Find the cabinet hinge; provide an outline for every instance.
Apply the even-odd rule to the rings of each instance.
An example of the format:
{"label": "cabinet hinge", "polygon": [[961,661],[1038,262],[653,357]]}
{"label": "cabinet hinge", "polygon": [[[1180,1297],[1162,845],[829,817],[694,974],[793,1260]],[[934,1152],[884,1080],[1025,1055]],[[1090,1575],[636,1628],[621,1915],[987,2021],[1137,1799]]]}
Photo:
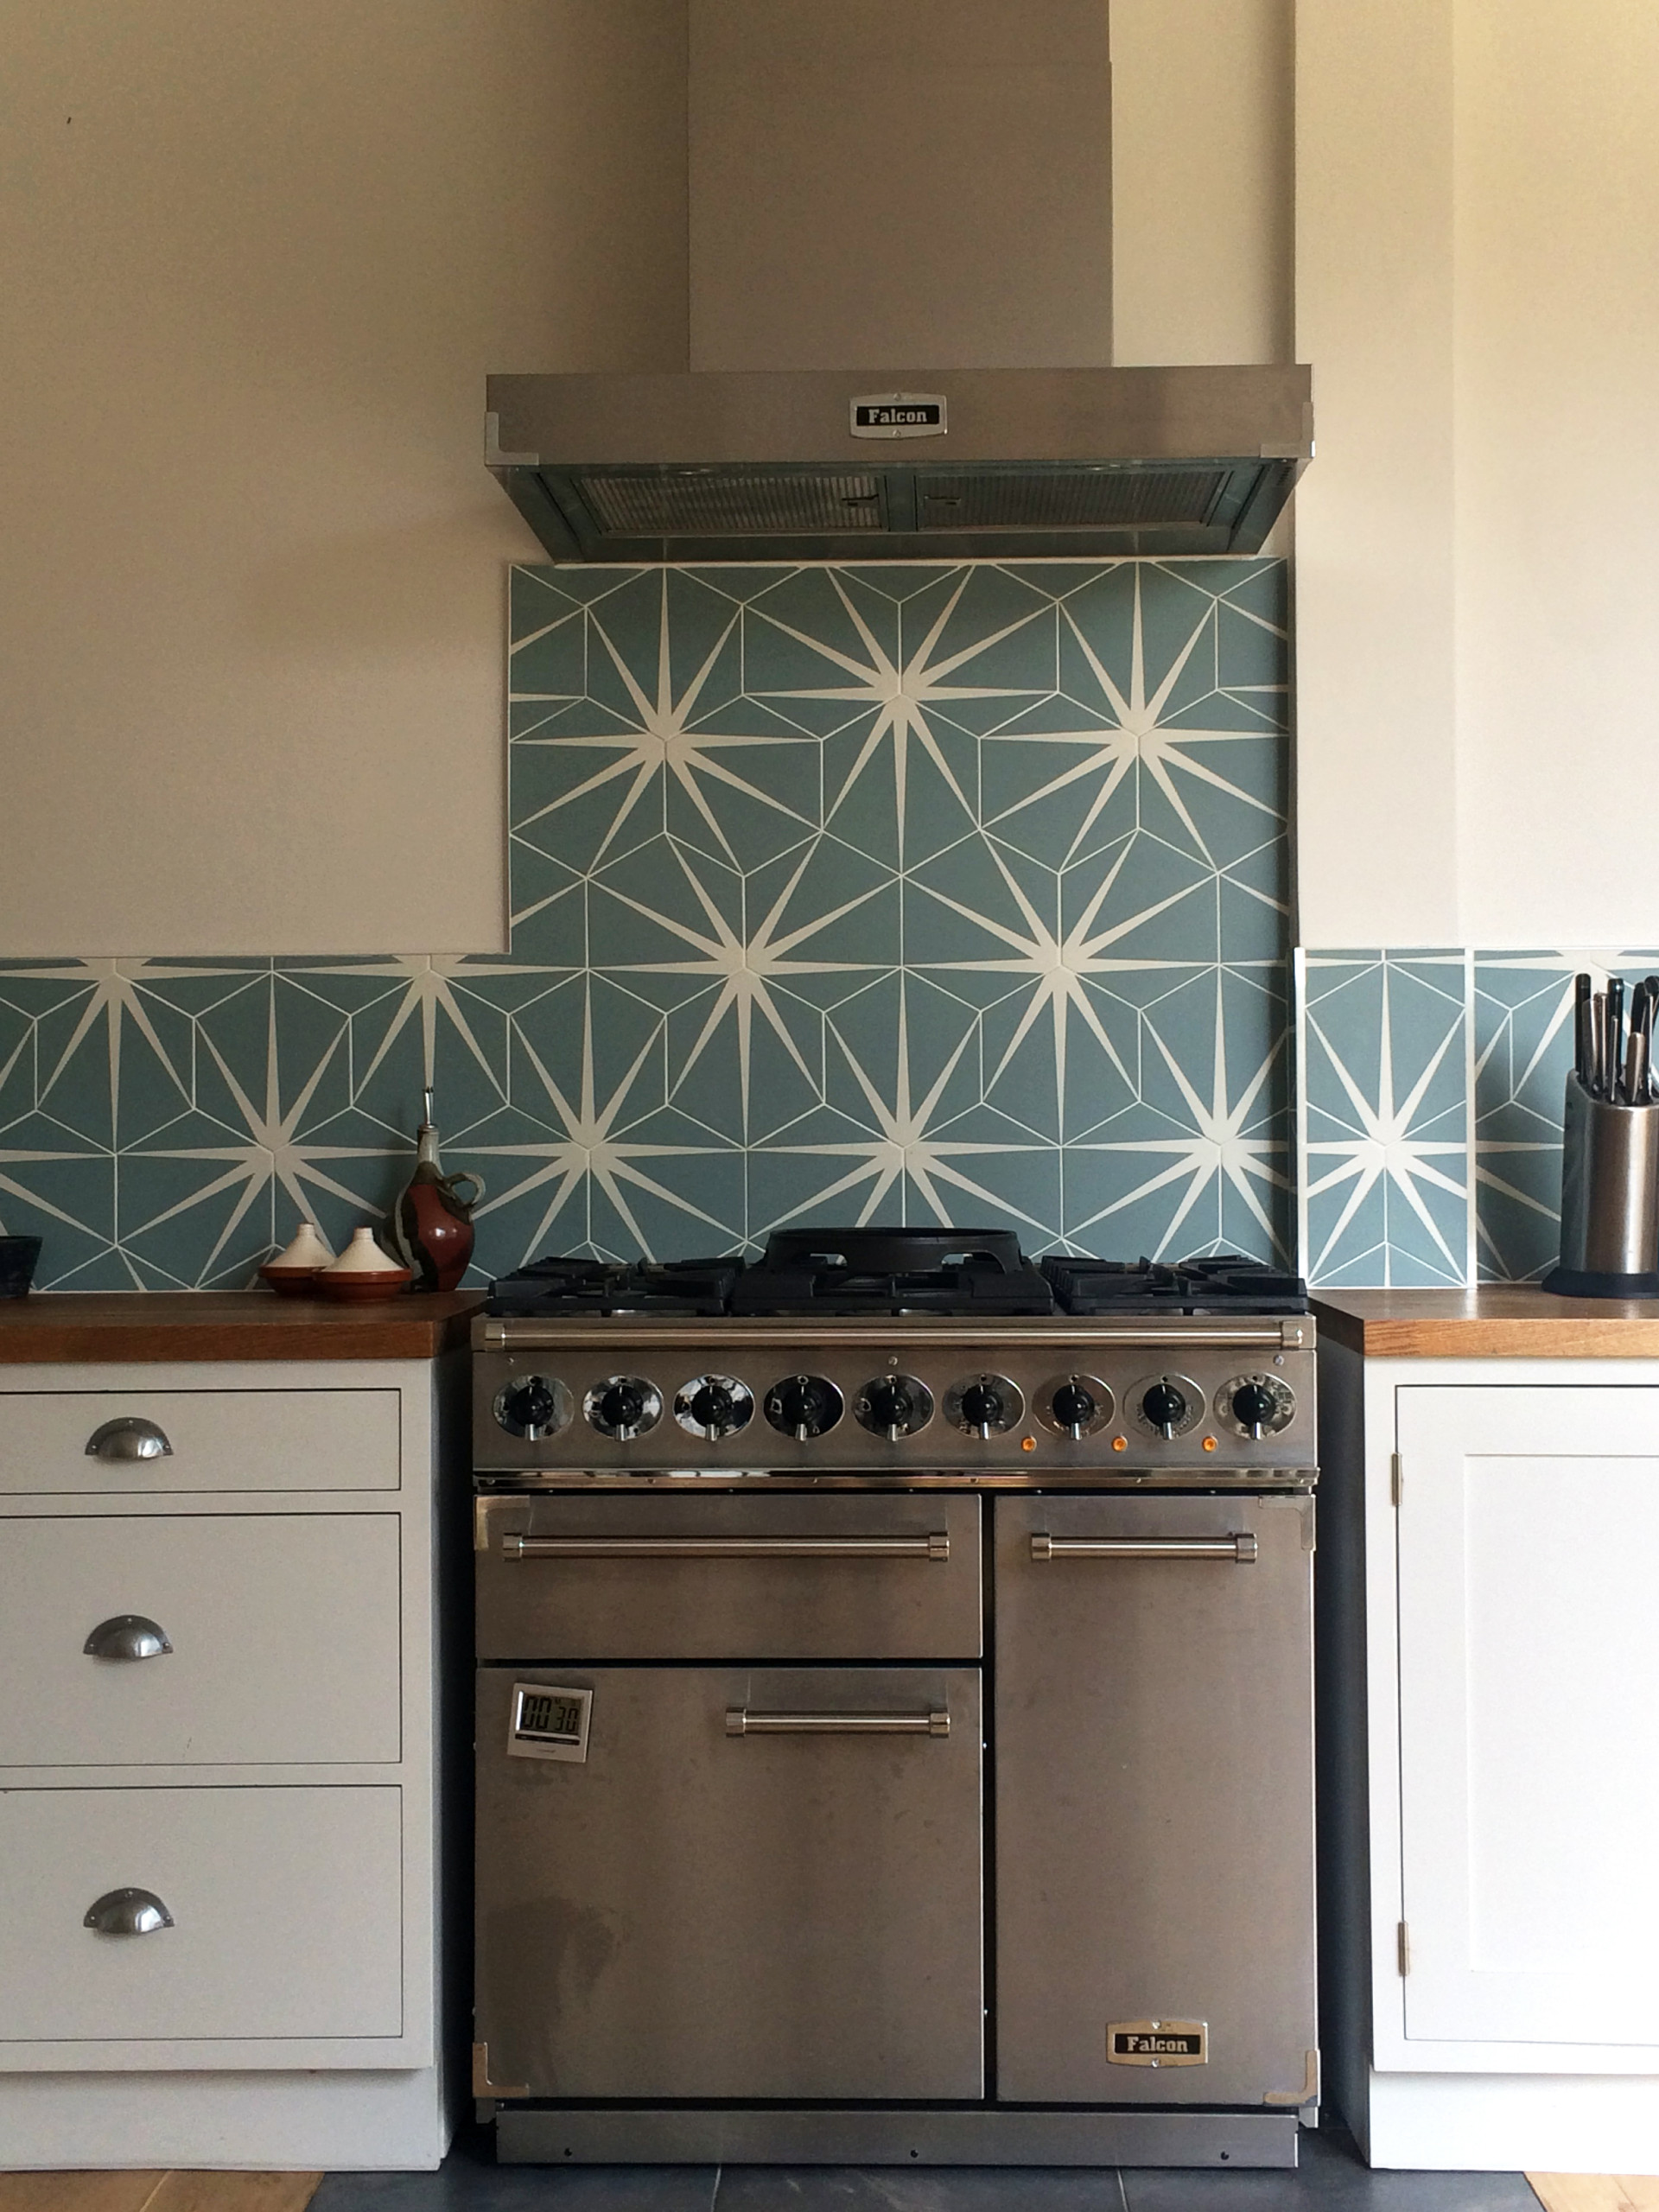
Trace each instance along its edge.
{"label": "cabinet hinge", "polygon": [[1410,1971],[1410,1945],[1408,1924],[1403,1920],[1398,1923],[1397,1936],[1398,1972],[1402,1978],[1408,1976]]}
{"label": "cabinet hinge", "polygon": [[1402,1500],[1403,1479],[1402,1459],[1400,1453],[1396,1452],[1390,1454],[1390,1491],[1392,1503],[1397,1509]]}

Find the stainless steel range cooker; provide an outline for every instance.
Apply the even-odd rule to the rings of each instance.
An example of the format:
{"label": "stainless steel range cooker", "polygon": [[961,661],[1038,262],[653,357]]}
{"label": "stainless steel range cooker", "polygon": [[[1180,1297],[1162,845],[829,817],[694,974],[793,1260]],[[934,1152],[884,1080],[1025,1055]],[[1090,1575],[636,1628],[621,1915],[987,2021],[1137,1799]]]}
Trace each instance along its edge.
{"label": "stainless steel range cooker", "polygon": [[1313,1990],[1311,1592],[1315,1478],[1314,1333],[1300,1284],[1238,1260],[1170,1269],[1027,1261],[1001,1233],[821,1230],[775,1236],[764,1261],[620,1269],[553,1262],[504,1281],[474,1328],[478,1689],[476,2094],[504,2158],[543,2161],[1289,2165],[1319,2094]]}

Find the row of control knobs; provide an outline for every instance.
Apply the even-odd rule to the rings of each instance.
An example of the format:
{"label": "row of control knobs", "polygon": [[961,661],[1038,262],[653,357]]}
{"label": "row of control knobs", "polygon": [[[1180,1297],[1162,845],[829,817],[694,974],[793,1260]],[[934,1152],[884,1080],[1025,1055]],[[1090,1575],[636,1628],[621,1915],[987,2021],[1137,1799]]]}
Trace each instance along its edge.
{"label": "row of control knobs", "polygon": [[[805,1443],[834,1429],[845,1411],[844,1395],[834,1381],[802,1372],[777,1380],[761,1400],[765,1420],[779,1433]],[[674,1395],[673,1418],[687,1433],[715,1443],[747,1427],[756,1408],[750,1387],[730,1376],[706,1374],[693,1377]],[[1026,1416],[1026,1395],[1011,1378],[988,1371],[961,1379],[944,1392],[943,1412],[950,1427],[986,1440],[1012,1431]],[[1229,1433],[1257,1440],[1281,1433],[1293,1418],[1296,1401],[1288,1385],[1276,1375],[1234,1376],[1214,1393],[1214,1418]],[[613,1375],[586,1390],[580,1408],[587,1423],[600,1434],[626,1444],[653,1429],[663,1416],[664,1401],[657,1386],[641,1376]],[[890,1373],[871,1380],[853,1397],[853,1414],[864,1429],[895,1442],[925,1428],[936,1412],[933,1391],[913,1375]],[[495,1396],[494,1417],[508,1433],[533,1441],[559,1433],[575,1418],[575,1406],[569,1388],[556,1378],[531,1374],[507,1384]],[[1109,1426],[1117,1408],[1113,1390],[1096,1376],[1074,1374],[1051,1381],[1036,1396],[1036,1417],[1048,1431],[1079,1441]],[[1190,1377],[1166,1374],[1145,1382],[1128,1395],[1128,1418],[1142,1434],[1172,1441],[1197,1427],[1205,1411],[1205,1394]]]}

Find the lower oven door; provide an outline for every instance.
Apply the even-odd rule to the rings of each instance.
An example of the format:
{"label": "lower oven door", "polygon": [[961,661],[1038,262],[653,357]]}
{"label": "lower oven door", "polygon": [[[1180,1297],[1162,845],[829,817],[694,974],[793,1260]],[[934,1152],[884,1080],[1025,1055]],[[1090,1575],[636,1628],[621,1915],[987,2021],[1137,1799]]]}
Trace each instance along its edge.
{"label": "lower oven door", "polygon": [[1310,1497],[1033,1497],[996,1499],[996,2092],[1013,2101],[1296,2105],[1316,2094],[1311,1602],[1313,1504]]}
{"label": "lower oven door", "polygon": [[[487,2045],[490,2081],[531,2095],[572,2099],[972,2099],[983,2094],[980,1681],[974,1668],[753,1669],[673,1666],[482,1668],[479,1673],[476,2038]],[[574,1740],[553,1747],[525,1739],[523,1719],[547,1724],[549,1710]],[[540,1712],[518,1692],[537,1686],[591,1694]]]}

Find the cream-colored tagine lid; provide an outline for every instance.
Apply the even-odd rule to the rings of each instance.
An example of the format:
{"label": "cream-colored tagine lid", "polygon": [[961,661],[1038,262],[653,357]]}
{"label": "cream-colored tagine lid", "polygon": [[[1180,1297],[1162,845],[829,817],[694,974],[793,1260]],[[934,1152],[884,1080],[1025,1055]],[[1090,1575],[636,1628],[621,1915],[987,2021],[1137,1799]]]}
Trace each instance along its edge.
{"label": "cream-colored tagine lid", "polygon": [[333,1274],[404,1273],[398,1262],[389,1256],[376,1242],[372,1227],[364,1226],[354,1230],[346,1250],[323,1271]]}
{"label": "cream-colored tagine lid", "polygon": [[320,1269],[331,1265],[334,1256],[329,1246],[315,1224],[308,1220],[302,1222],[291,1243],[267,1264],[276,1269]]}

